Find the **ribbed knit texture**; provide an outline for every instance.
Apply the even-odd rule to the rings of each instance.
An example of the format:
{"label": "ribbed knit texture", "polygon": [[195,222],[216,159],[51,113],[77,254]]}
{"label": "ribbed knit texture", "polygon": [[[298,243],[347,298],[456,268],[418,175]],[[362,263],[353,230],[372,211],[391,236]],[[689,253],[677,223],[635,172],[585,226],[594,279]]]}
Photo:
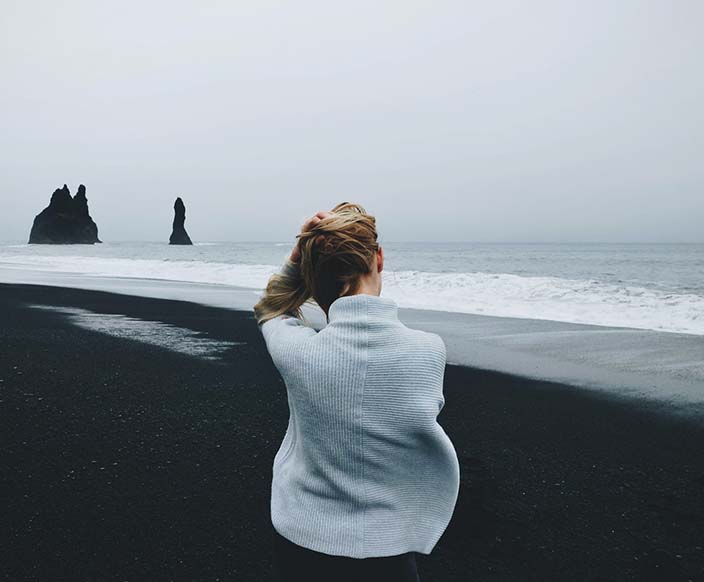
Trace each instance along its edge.
{"label": "ribbed knit texture", "polygon": [[319,332],[293,316],[281,315],[261,325],[267,348],[286,385],[290,415],[286,433],[274,459],[271,504],[272,524],[281,535],[301,546],[327,554],[360,558],[396,555],[410,551],[429,554],[448,525],[455,507],[459,489],[459,464],[453,444],[436,419],[445,402],[442,390],[447,348],[439,335],[406,327],[398,318],[397,304],[391,298],[362,294],[337,298],[329,309],[329,324]]}

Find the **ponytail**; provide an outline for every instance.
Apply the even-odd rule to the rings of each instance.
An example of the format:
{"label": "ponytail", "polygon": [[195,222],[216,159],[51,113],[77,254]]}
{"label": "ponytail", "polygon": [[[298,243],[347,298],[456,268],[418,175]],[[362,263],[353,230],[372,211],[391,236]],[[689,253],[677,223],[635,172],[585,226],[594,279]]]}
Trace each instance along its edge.
{"label": "ponytail", "polygon": [[260,324],[281,314],[287,314],[302,318],[300,307],[308,301],[314,301],[327,314],[331,304],[340,296],[355,294],[359,287],[361,276],[370,273],[374,263],[374,257],[379,248],[375,217],[369,214],[358,204],[343,202],[331,209],[332,215],[322,219],[308,230],[297,235],[300,257],[296,263],[288,259],[281,270],[270,277],[264,294],[254,308],[256,319]]}

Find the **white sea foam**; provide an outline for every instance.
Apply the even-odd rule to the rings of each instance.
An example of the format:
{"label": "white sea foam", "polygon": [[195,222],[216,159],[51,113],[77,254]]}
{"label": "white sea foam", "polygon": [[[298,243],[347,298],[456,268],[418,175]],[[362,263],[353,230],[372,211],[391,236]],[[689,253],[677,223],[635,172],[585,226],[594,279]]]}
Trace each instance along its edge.
{"label": "white sea foam", "polygon": [[[590,280],[483,273],[440,273],[408,270],[392,272],[387,270],[383,274],[383,295],[392,298],[402,307],[520,318],[537,319],[704,335],[704,297],[696,294],[676,293],[625,284],[621,285]],[[237,264],[201,261],[108,258],[98,257],[25,255],[21,256],[0,256],[0,264],[26,269],[74,273],[103,277],[119,277],[178,281],[237,286],[263,290],[270,275],[279,269],[278,265],[258,264]]]}
{"label": "white sea foam", "polygon": [[704,335],[704,297],[693,294],[678,294],[628,285],[622,286],[589,280],[575,280],[552,277],[528,277],[509,274],[471,273],[435,273],[412,271],[389,273],[383,281],[383,293],[395,299],[400,306],[496,316],[546,320]]}
{"label": "white sea foam", "polygon": [[198,261],[164,260],[131,258],[130,259],[76,256],[39,256],[4,257],[0,255],[0,265],[4,264],[23,269],[37,269],[55,272],[76,273],[92,276],[126,278],[153,279],[239,286],[257,289],[265,287],[268,278],[277,268],[271,265],[253,265]]}
{"label": "white sea foam", "polygon": [[32,308],[49,310],[61,313],[67,316],[70,321],[79,327],[120,338],[128,339],[152,345],[188,355],[210,360],[217,360],[230,348],[243,342],[231,342],[215,340],[192,330],[160,322],[129,317],[118,314],[106,314],[93,312],[85,309],[44,305],[31,305]]}

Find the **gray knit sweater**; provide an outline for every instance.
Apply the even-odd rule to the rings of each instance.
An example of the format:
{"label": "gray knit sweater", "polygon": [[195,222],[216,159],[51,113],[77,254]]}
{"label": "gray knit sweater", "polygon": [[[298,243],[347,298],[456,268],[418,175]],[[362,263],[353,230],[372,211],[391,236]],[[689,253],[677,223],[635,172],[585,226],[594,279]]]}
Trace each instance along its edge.
{"label": "gray knit sweater", "polygon": [[[273,463],[271,517],[273,526],[281,535],[301,546],[327,554],[359,558],[394,555],[411,551],[429,554],[448,525],[455,507],[459,489],[459,464],[453,444],[436,419],[444,404],[443,380],[447,349],[440,335],[408,328],[398,319],[397,304],[391,298],[362,294],[337,298],[329,309],[327,326],[318,331],[291,315],[281,315],[260,325],[270,355],[285,382],[290,413],[287,430]],[[281,272],[291,275],[295,266],[287,260]]]}

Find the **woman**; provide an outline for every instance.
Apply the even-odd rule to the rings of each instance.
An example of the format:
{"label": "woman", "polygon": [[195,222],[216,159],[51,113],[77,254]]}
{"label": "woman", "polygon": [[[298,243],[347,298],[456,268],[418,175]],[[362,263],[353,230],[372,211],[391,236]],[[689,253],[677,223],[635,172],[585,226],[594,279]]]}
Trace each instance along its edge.
{"label": "woman", "polygon": [[[289,426],[273,462],[271,506],[276,565],[281,580],[345,580],[418,582],[415,554],[429,554],[446,528],[453,513],[459,490],[459,465],[455,449],[436,419],[445,402],[442,390],[447,347],[439,335],[406,327],[398,318],[395,300],[380,296],[384,255],[377,239],[376,220],[359,205],[343,202],[328,212],[320,211],[304,223],[297,242],[279,273],[272,276],[254,311],[270,354],[288,389]],[[327,324],[320,332],[305,324],[299,307],[312,300],[326,313]]]}

